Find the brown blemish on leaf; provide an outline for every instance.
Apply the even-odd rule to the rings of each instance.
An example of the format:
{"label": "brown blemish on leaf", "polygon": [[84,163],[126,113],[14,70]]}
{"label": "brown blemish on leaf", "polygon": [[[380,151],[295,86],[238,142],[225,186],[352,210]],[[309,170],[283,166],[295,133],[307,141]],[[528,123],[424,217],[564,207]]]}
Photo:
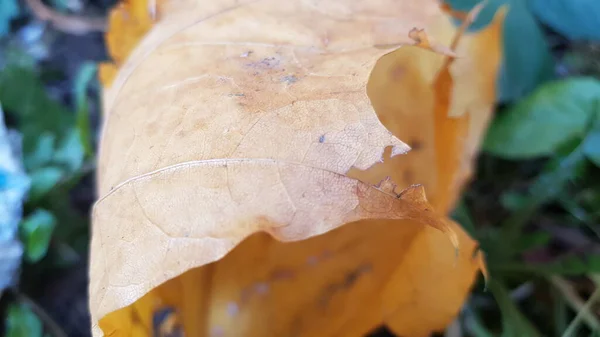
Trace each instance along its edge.
{"label": "brown blemish on leaf", "polygon": [[360,265],[356,268],[350,271],[345,274],[343,280],[338,282],[327,285],[322,291],[322,293],[319,297],[319,306],[323,308],[327,307],[332,297],[336,295],[338,292],[347,291],[358,281],[360,277],[372,270],[372,264],[366,263]]}
{"label": "brown blemish on leaf", "polygon": [[275,57],[276,56],[272,56],[270,57],[266,57],[259,61],[246,64],[246,66],[256,69],[266,70],[267,69],[271,69],[279,66],[281,62],[279,56]]}
{"label": "brown blemish on leaf", "polygon": [[273,272],[270,277],[270,280],[275,281],[280,281],[293,279],[295,275],[295,271],[288,269],[278,269],[274,271]]}
{"label": "brown blemish on leaf", "polygon": [[401,65],[397,65],[390,73],[391,79],[394,81],[401,81],[406,73],[405,67]]}
{"label": "brown blemish on leaf", "polygon": [[411,146],[411,151],[416,151],[420,150],[423,146],[421,141],[419,140],[415,140],[409,143],[410,148]]}
{"label": "brown blemish on leaf", "polygon": [[298,78],[296,76],[292,75],[288,75],[281,78],[281,82],[284,82],[288,84],[289,85],[294,83],[298,81]]}

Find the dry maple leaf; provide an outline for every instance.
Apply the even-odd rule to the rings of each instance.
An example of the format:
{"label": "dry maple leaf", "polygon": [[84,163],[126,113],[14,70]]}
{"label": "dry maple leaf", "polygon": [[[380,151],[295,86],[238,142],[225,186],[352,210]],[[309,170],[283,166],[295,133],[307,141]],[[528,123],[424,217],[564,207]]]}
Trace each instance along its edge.
{"label": "dry maple leaf", "polygon": [[[90,274],[90,304],[94,336],[152,335],[152,314],[158,307],[176,307],[187,335],[226,336],[360,336],[383,322],[404,336],[424,336],[443,327],[453,319],[467,294],[481,263],[472,257],[477,244],[426,201],[422,185],[399,191],[384,177],[389,176],[402,187],[421,182],[434,196],[433,205],[446,213],[466,176],[493,103],[493,80],[498,64],[500,18],[484,32],[462,39],[466,57],[451,63],[443,56],[422,48],[405,47],[377,61],[384,52],[375,46],[398,40],[414,27],[427,27],[436,40],[449,45],[456,31],[434,1],[242,1],[205,2],[184,0],[158,2],[130,1],[113,11],[108,39],[115,63],[103,69],[105,118],[100,150],[98,179],[100,198],[94,208]],[[413,151],[402,157],[409,147],[393,136],[413,142]],[[480,59],[483,48],[490,48],[489,61]],[[368,89],[376,114],[367,96],[366,83],[375,64]],[[412,107],[397,115],[390,106]],[[131,41],[145,36],[134,49]],[[380,164],[385,147],[389,158]],[[392,77],[402,90],[395,93]],[[400,67],[396,73],[385,63]],[[459,257],[451,253],[459,245]],[[455,109],[459,116],[448,116]]]}

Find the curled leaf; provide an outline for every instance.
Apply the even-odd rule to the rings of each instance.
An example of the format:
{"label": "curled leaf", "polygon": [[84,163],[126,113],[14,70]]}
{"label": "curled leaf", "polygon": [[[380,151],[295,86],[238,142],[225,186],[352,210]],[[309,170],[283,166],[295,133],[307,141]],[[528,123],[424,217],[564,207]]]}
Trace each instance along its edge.
{"label": "curled leaf", "polygon": [[[420,336],[443,328],[458,311],[480,266],[473,253],[476,243],[428,202],[423,191],[432,189],[444,213],[460,187],[444,180],[443,186],[411,186],[422,181],[428,183],[442,172],[435,165],[409,184],[395,175],[418,162],[422,169],[449,160],[448,178],[461,177],[477,146],[471,139],[469,124],[452,122],[446,98],[462,85],[473,87],[472,78],[453,77],[441,54],[414,45],[407,36],[406,45],[390,55],[400,55],[407,74],[427,72],[427,82],[415,75],[399,95],[408,95],[413,90],[424,92],[407,100],[415,110],[411,118],[382,109],[383,99],[364,89],[369,77],[377,83],[379,58],[387,52],[373,46],[398,39],[397,30],[408,32],[414,27],[438,27],[430,30],[436,39],[449,44],[456,31],[433,0],[415,6],[407,2],[377,1],[205,2],[183,1],[158,1],[158,21],[130,53],[104,92],[105,124],[101,142],[98,180],[101,197],[94,208],[90,276],[90,305],[95,335],[127,336],[136,333],[152,334],[157,328],[152,319],[167,308],[187,334],[206,336],[308,336],[361,335],[383,322],[405,336]],[[449,147],[426,144],[431,161],[411,160],[407,145],[399,140],[421,132],[428,138],[432,127],[448,133]],[[496,68],[496,49],[492,49],[492,60],[479,76],[487,80]],[[464,114],[476,102],[479,97],[452,103]],[[468,51],[483,47],[479,34],[468,43]],[[427,312],[427,325],[414,319]],[[393,86],[383,85],[380,94],[389,94]],[[419,63],[413,63],[418,53],[427,53]],[[149,2],[135,5],[147,13]],[[486,36],[494,38],[499,22]],[[434,81],[440,68],[442,80]],[[433,123],[418,118],[436,118]]]}

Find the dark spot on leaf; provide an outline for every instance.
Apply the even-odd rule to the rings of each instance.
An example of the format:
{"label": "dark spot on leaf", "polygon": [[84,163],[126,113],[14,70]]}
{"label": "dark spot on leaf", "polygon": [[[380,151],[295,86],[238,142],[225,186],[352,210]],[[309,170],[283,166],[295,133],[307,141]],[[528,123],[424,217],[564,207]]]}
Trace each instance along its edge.
{"label": "dark spot on leaf", "polygon": [[255,284],[254,289],[256,293],[261,294],[266,294],[269,290],[270,287],[268,283],[264,282],[259,282]]}
{"label": "dark spot on leaf", "polygon": [[341,282],[329,284],[323,289],[322,294],[319,299],[319,304],[326,307],[331,299],[337,292],[347,290],[353,286],[361,276],[373,270],[371,264],[366,263],[350,271],[346,274]]}
{"label": "dark spot on leaf", "polygon": [[278,269],[280,270],[276,270],[271,273],[271,278],[273,281],[286,280],[293,279],[295,275],[294,271],[287,269]]}
{"label": "dark spot on leaf", "polygon": [[316,265],[319,261],[318,257],[314,256],[311,256],[307,258],[307,265],[312,266]]}
{"label": "dark spot on leaf", "polygon": [[324,143],[325,139],[325,135],[321,135],[319,139],[319,143]]}
{"label": "dark spot on leaf", "polygon": [[234,317],[235,316],[238,314],[240,309],[238,304],[235,302],[229,302],[227,305],[227,311],[229,315],[230,316]]}
{"label": "dark spot on leaf", "polygon": [[403,65],[397,65],[392,71],[390,75],[392,80],[395,81],[401,81],[404,76],[406,72],[406,71]]}
{"label": "dark spot on leaf", "polygon": [[278,61],[275,57],[271,57],[269,58],[265,58],[260,62],[263,64],[269,67],[271,67],[275,66],[279,64],[279,59]]}
{"label": "dark spot on leaf", "polygon": [[248,300],[252,297],[253,291],[253,289],[248,287],[245,287],[241,292],[240,298],[240,302],[243,304],[248,302]]}
{"label": "dark spot on leaf", "polygon": [[416,151],[421,149],[422,147],[422,142],[418,140],[415,140],[409,143],[410,148],[411,146],[412,151]]}
{"label": "dark spot on leaf", "polygon": [[285,82],[289,85],[290,84],[292,84],[298,81],[298,78],[296,76],[292,75],[288,75],[281,78],[281,82]]}

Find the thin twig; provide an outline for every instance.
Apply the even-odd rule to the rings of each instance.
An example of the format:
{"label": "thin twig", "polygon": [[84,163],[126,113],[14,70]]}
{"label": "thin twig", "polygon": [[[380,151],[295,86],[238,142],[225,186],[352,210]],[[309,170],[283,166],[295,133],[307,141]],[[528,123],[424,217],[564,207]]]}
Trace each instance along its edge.
{"label": "thin twig", "polygon": [[[574,334],[577,330],[581,320],[588,315],[594,315],[590,311],[591,306],[600,298],[600,287],[597,287],[596,289],[589,298],[582,308],[578,311],[576,316],[571,322],[561,337],[569,337],[574,336]],[[594,332],[598,331],[598,328],[591,330]]]}
{"label": "thin twig", "polygon": [[562,278],[557,276],[551,276],[550,279],[551,283],[559,290],[566,301],[577,314],[593,331],[600,329],[600,323],[593,313],[590,313],[586,308],[586,304],[579,296],[576,292],[568,282]]}
{"label": "thin twig", "polygon": [[69,337],[60,326],[48,315],[44,309],[26,295],[14,288],[12,288],[11,291],[14,295],[18,301],[23,303],[30,307],[33,312],[39,317],[45,326],[52,336],[57,337]]}
{"label": "thin twig", "polygon": [[107,26],[106,18],[100,17],[84,17],[59,13],[45,5],[41,0],[26,0],[27,4],[37,18],[41,20],[50,22],[56,29],[66,33],[81,35],[92,32],[105,31]]}

